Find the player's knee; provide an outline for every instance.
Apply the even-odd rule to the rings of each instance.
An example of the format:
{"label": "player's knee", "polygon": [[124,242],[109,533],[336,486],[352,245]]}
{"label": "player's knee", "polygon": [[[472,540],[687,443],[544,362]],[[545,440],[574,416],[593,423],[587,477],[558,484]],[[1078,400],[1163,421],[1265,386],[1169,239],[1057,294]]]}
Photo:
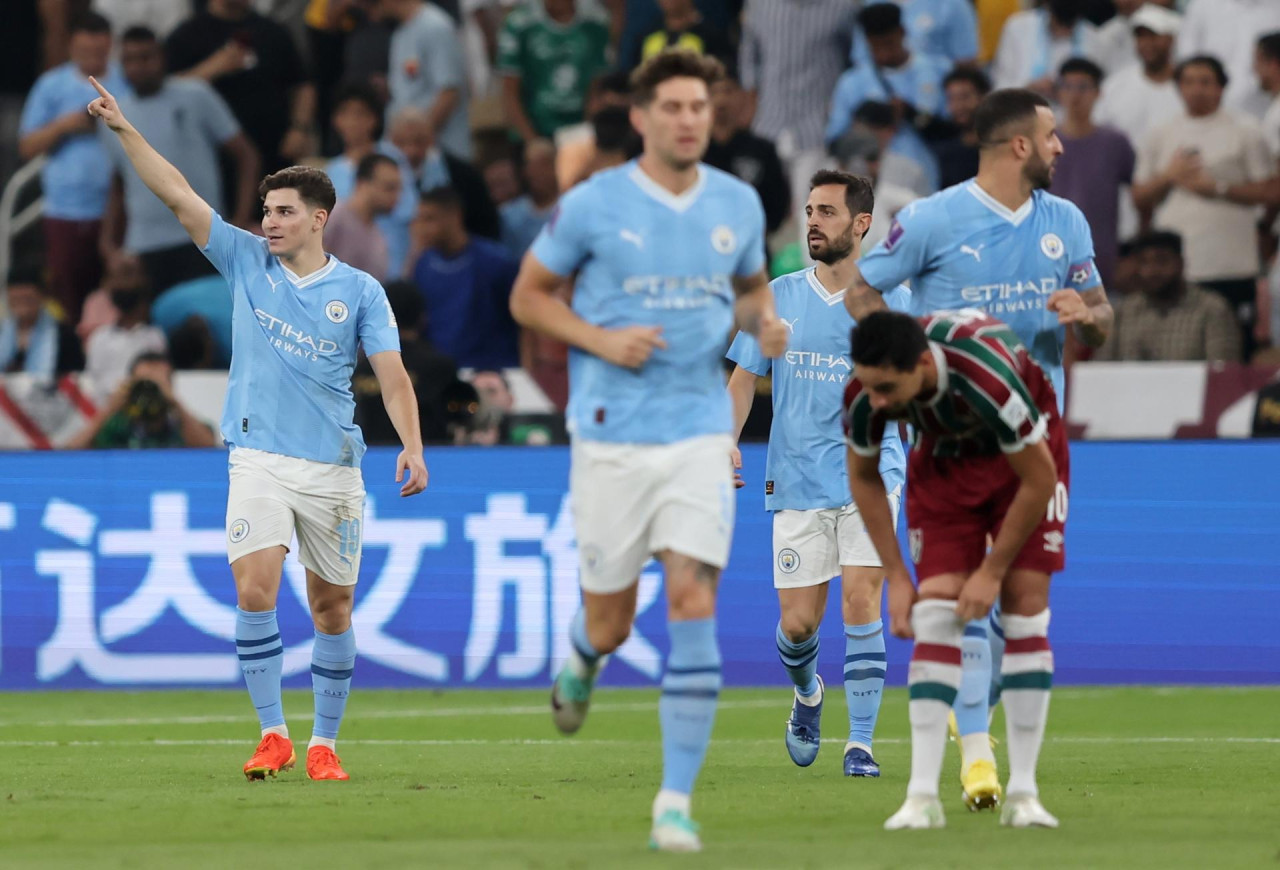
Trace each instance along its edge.
{"label": "player's knee", "polygon": [[782,632],[789,642],[796,644],[802,643],[812,637],[818,629],[820,622],[820,615],[790,612],[781,614],[780,623]]}
{"label": "player's knee", "polygon": [[249,612],[264,612],[275,608],[275,595],[269,585],[246,582],[239,585],[237,593],[237,603],[240,609]]}
{"label": "player's knee", "polygon": [[589,640],[595,650],[602,655],[612,653],[624,643],[630,635],[631,627],[630,620],[609,620],[599,624],[589,625],[587,631]]}
{"label": "player's knee", "polygon": [[352,601],[350,597],[335,597],[320,597],[311,602],[311,611],[315,627],[320,631],[326,634],[340,634],[348,629],[351,623]]}

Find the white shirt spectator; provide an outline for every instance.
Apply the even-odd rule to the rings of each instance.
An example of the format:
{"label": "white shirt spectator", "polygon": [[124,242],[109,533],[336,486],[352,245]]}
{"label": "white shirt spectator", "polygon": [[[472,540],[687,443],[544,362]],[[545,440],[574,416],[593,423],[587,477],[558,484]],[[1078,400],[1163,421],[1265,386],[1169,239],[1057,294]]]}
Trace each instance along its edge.
{"label": "white shirt spectator", "polygon": [[117,38],[126,30],[135,26],[144,26],[153,31],[162,42],[179,24],[191,17],[193,10],[191,0],[93,0],[92,9],[105,17],[111,23],[113,36]]}
{"label": "white shirt spectator", "polygon": [[1260,119],[1268,107],[1268,98],[1261,92],[1252,69],[1255,43],[1260,36],[1280,30],[1280,3],[1275,0],[1189,0],[1176,46],[1179,60],[1198,55],[1210,55],[1218,58],[1224,65],[1230,80],[1224,98],[1224,105],[1241,109]]}
{"label": "white shirt spectator", "polygon": [[1159,83],[1148,78],[1141,64],[1135,63],[1103,80],[1100,99],[1095,109],[1096,124],[1111,126],[1122,131],[1137,148],[1144,142],[1149,131],[1184,114],[1184,107],[1173,78]]}
{"label": "white shirt spectator", "polygon": [[1110,75],[1126,67],[1132,62],[1135,52],[1133,26],[1129,15],[1117,13],[1114,17],[1101,26],[1097,33],[1097,61],[1106,73]]}
{"label": "white shirt spectator", "polygon": [[992,69],[992,78],[995,88],[1022,87],[1046,78],[1055,79],[1059,68],[1068,58],[1079,57],[1097,60],[1099,49],[1097,27],[1083,19],[1076,24],[1070,38],[1053,38],[1050,32],[1048,10],[1034,9],[1016,13],[1008,18],[1002,31]]}
{"label": "white shirt spectator", "polygon": [[1280,160],[1280,97],[1273,97],[1263,117],[1262,124],[1263,135],[1273,159]]}
{"label": "white shirt spectator", "polygon": [[166,353],[167,343],[164,332],[157,326],[145,323],[123,328],[117,324],[100,325],[90,336],[85,348],[86,354],[85,374],[97,395],[107,397],[127,378],[134,360],[140,355],[147,352]]}

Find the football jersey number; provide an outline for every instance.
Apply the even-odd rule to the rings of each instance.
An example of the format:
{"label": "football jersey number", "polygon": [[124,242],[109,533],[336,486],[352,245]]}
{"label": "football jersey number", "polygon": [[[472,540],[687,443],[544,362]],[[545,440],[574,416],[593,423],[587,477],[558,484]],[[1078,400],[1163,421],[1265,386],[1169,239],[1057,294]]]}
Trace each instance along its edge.
{"label": "football jersey number", "polygon": [[1066,523],[1068,511],[1068,490],[1066,484],[1058,481],[1053,495],[1049,501],[1047,511],[1047,521],[1051,523],[1057,522]]}

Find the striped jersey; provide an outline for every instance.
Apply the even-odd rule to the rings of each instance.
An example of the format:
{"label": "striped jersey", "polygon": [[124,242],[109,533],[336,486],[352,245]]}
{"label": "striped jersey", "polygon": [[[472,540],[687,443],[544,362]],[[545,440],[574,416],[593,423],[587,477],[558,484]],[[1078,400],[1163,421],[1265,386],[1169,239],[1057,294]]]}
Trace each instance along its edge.
{"label": "striped jersey", "polygon": [[[935,390],[908,403],[905,418],[913,430],[913,449],[943,458],[1014,453],[1045,438],[1050,426],[1061,426],[1056,395],[1048,377],[1007,325],[978,310],[941,311],[921,319],[939,375]],[[854,373],[844,396],[844,424],[847,441],[854,452],[867,457],[878,457],[888,418],[883,411],[872,410],[870,396]]]}

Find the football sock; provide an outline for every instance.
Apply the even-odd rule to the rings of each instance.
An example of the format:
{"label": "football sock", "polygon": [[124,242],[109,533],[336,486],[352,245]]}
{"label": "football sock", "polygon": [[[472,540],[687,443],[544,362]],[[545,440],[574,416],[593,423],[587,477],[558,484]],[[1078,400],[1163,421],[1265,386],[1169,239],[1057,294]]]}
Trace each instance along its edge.
{"label": "football sock", "polygon": [[356,653],[356,647],[353,628],[349,627],[346,631],[332,636],[316,630],[311,667],[315,709],[313,736],[335,741],[343,717],[352,679]]}
{"label": "football sock", "polygon": [[[964,759],[967,765],[978,760],[994,761],[989,742],[985,737],[989,729],[988,697],[991,680],[990,648],[987,635],[987,618],[969,622],[965,627],[962,645],[962,678],[954,709],[959,733],[964,749]],[[980,735],[975,739],[963,740],[972,735]]]}
{"label": "football sock", "polygon": [[800,643],[793,643],[783,632],[780,620],[776,632],[776,640],[779,657],[793,682],[801,699],[816,699],[818,684],[816,677],[820,640],[818,631]]}
{"label": "football sock", "polygon": [[259,612],[249,612],[236,607],[236,647],[240,664],[251,699],[256,709],[263,735],[271,731],[287,736],[282,705],[281,680],[283,660],[283,647],[278,627],[275,609]]}
{"label": "football sock", "polygon": [[874,731],[881,703],[886,673],[885,641],[882,620],[860,625],[845,625],[846,647],[844,670],[844,683],[850,727],[848,742],[860,745],[871,751]]}
{"label": "football sock", "polygon": [[1047,637],[1051,611],[1047,609],[1031,617],[1004,614],[1002,618],[1006,637],[1006,648],[1002,666],[1003,682],[1002,696],[1005,709],[1010,776],[1007,788],[1008,795],[1021,794],[1037,795],[1036,768],[1047,719],[1053,671],[1053,656]]}
{"label": "football sock", "polygon": [[961,680],[963,625],[956,616],[956,601],[926,599],[915,603],[912,614],[915,643],[908,674],[909,694],[909,714],[912,736],[911,774],[907,790],[908,795],[937,797],[945,749],[948,713],[956,699]]}
{"label": "football sock", "polygon": [[716,638],[716,619],[712,618],[668,623],[671,645],[663,680],[659,709],[662,736],[663,758],[662,791],[687,795],[691,793],[706,752],[711,735],[722,680],[720,654]]}
{"label": "football sock", "polygon": [[574,675],[583,680],[592,678],[598,670],[602,657],[591,644],[587,635],[585,619],[585,609],[580,608],[574,616],[570,625],[571,650],[566,663]]}
{"label": "football sock", "polygon": [[989,710],[993,711],[998,705],[1001,699],[1002,669],[1002,664],[1006,643],[999,602],[990,613],[988,637],[991,659],[991,680],[988,703]]}

